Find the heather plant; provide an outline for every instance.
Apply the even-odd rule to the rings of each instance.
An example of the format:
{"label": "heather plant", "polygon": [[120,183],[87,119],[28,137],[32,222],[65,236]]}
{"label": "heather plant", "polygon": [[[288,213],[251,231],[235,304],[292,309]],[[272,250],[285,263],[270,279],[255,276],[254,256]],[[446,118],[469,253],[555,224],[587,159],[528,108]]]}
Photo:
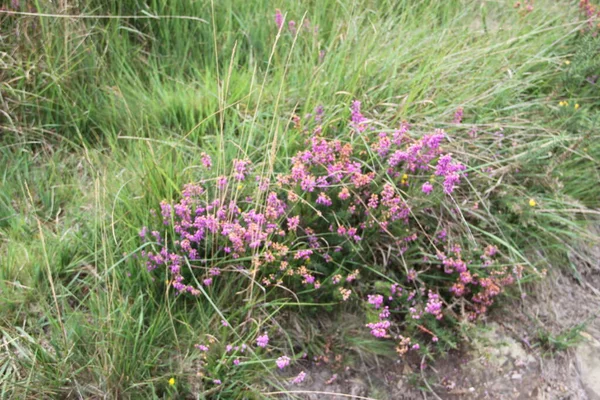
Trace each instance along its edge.
{"label": "heather plant", "polygon": [[[499,294],[521,276],[523,267],[509,268],[501,263],[498,247],[472,235],[465,241],[444,213],[444,208],[454,215],[461,214],[459,203],[470,202],[474,194],[460,185],[467,176],[467,166],[443,149],[449,134],[440,128],[428,133],[413,132],[405,121],[396,129],[387,129],[363,116],[360,101],[353,101],[349,121],[334,126],[322,125],[325,109],[320,107],[304,119],[293,118],[294,129],[299,132],[300,149],[281,170],[269,178],[257,173],[263,169],[246,159],[233,159],[228,176],[210,176],[212,163],[206,153],[202,158],[206,170],[202,180],[184,186],[179,200],[174,203],[161,202],[159,216],[165,229],[156,226],[142,229],[140,236],[154,244],[154,250],[142,251],[148,271],[167,271],[169,284],[176,296],[186,295],[199,296],[202,291],[224,291],[231,280],[242,279],[266,292],[266,302],[291,298],[301,302],[363,302],[368,309],[365,327],[374,337],[395,342],[398,354],[434,348],[443,336],[443,347],[455,346],[453,335],[445,331],[461,320],[475,321],[486,312]],[[268,334],[257,335],[255,346],[265,348],[269,342]],[[278,368],[287,365],[290,358],[283,354],[277,361]],[[223,324],[236,328],[240,323],[225,316]],[[453,122],[459,124],[463,111],[458,109]],[[200,351],[207,352],[208,348],[202,344]]]}
{"label": "heather plant", "polygon": [[347,372],[361,374],[391,354],[394,364],[432,362],[465,343],[509,297],[525,296],[548,267],[568,265],[574,241],[595,240],[582,227],[597,215],[600,148],[594,137],[597,127],[597,37],[575,3],[546,0],[511,2],[466,2],[461,0],[272,2],[231,0],[190,2],[78,0],[54,2],[6,1],[0,8],[0,277],[0,398],[265,398],[310,389],[312,366],[325,363],[340,380]]}

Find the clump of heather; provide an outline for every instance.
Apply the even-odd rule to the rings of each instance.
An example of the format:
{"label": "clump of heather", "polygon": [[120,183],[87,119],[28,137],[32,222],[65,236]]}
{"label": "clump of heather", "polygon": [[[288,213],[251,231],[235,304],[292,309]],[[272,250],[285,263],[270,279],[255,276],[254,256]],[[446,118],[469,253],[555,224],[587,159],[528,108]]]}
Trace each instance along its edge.
{"label": "clump of heather", "polygon": [[589,0],[579,0],[579,7],[585,17],[587,21],[588,28],[592,33],[593,35],[597,35],[600,30],[600,7],[596,6]]}
{"label": "clump of heather", "polygon": [[[169,275],[168,283],[176,295],[199,296],[203,290],[227,290],[227,281],[246,277],[249,286],[258,282],[270,298],[293,297],[313,301],[361,302],[366,308],[365,331],[376,338],[395,342],[398,355],[421,351],[440,345],[448,327],[461,319],[475,321],[486,313],[498,295],[520,275],[521,271],[501,266],[502,256],[498,247],[474,236],[459,223],[462,214],[459,204],[469,203],[472,192],[464,183],[468,176],[465,162],[447,149],[448,133],[440,129],[423,132],[415,131],[405,121],[394,129],[383,129],[364,116],[360,101],[351,103],[347,122],[336,125],[324,125],[326,111],[321,107],[303,120],[294,118],[294,129],[299,131],[298,151],[289,159],[288,168],[268,177],[258,174],[262,170],[249,159],[233,159],[228,175],[210,175],[214,169],[208,154],[201,155],[207,178],[195,183],[185,185],[177,202],[161,202],[162,229],[143,228],[141,237],[153,243],[153,249],[143,253],[148,271],[158,270]],[[272,338],[265,332],[255,337],[253,346],[258,352],[268,348]],[[242,349],[226,348],[233,366],[239,365]],[[288,355],[282,355],[272,364],[283,370],[291,361]],[[463,113],[460,109],[453,122],[461,124]],[[239,327],[235,321],[228,320],[233,330]],[[305,378],[298,376],[293,381],[299,383]]]}

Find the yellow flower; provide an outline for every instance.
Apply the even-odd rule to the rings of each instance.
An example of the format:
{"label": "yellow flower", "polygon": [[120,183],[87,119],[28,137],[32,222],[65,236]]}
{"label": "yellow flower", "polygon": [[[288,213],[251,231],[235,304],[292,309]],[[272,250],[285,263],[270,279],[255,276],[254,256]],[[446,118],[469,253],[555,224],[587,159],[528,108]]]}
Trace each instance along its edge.
{"label": "yellow flower", "polygon": [[580,106],[577,102],[574,107],[576,110],[579,109]]}
{"label": "yellow flower", "polygon": [[566,65],[570,65],[571,62],[569,60],[565,60],[564,63]]}
{"label": "yellow flower", "polygon": [[171,377],[168,382],[170,386],[171,384],[171,386],[175,385],[175,379],[172,377]]}
{"label": "yellow flower", "polygon": [[568,106],[568,102],[566,101],[560,101],[559,104],[559,106]]}
{"label": "yellow flower", "polygon": [[529,204],[531,207],[535,207],[537,204],[537,203],[533,198],[529,200]]}
{"label": "yellow flower", "polygon": [[408,180],[408,175],[407,174],[403,174],[402,179],[402,180],[406,180],[404,181]]}

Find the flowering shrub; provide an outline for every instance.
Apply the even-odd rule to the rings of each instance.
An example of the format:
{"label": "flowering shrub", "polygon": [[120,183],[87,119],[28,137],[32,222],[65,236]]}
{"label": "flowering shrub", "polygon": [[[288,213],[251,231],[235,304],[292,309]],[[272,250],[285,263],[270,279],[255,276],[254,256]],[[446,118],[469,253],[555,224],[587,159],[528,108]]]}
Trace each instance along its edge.
{"label": "flowering shrub", "polygon": [[[161,202],[163,231],[142,229],[141,238],[153,241],[155,249],[143,253],[148,271],[165,268],[170,276],[169,284],[177,294],[199,296],[202,287],[225,291],[227,280],[243,276],[267,289],[270,297],[289,297],[289,293],[307,301],[364,301],[368,311],[365,329],[377,338],[396,341],[399,355],[438,344],[440,327],[462,318],[473,320],[486,313],[496,297],[521,273],[498,265],[499,249],[470,235],[451,221],[460,214],[459,202],[472,194],[461,185],[467,177],[467,167],[444,147],[448,134],[440,129],[421,135],[412,132],[409,124],[404,122],[395,130],[380,129],[361,113],[361,102],[353,101],[348,124],[323,125],[324,113],[322,106],[304,119],[294,118],[294,127],[301,135],[300,149],[289,161],[289,169],[267,176],[261,175],[259,165],[243,158],[232,160],[230,174],[210,177],[184,187],[179,202]],[[269,347],[269,335],[260,332],[255,339],[256,349]],[[282,369],[289,364],[290,358],[284,354],[273,363]],[[211,159],[204,153],[201,160],[209,176],[212,169]],[[454,117],[454,124],[461,124],[464,110],[459,109]],[[236,321],[223,321],[235,327]]]}
{"label": "flowering shrub", "polygon": [[595,5],[589,0],[579,0],[579,8],[584,14],[588,24],[588,29],[592,31],[593,35],[597,35],[598,31],[600,28],[600,7]]}

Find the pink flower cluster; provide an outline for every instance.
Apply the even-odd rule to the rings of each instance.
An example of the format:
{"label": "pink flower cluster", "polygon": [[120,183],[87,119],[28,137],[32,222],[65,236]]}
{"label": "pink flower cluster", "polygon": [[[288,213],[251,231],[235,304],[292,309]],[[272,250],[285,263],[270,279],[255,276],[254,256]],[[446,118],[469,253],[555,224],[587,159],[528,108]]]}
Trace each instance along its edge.
{"label": "pink flower cluster", "polygon": [[[445,202],[448,194],[454,194],[467,167],[441,148],[447,134],[441,129],[421,135],[413,134],[409,125],[403,122],[395,131],[377,129],[363,114],[360,102],[354,101],[347,127],[353,134],[340,136],[323,126],[324,110],[319,107],[305,122],[296,117],[295,124],[303,141],[290,161],[290,167],[270,179],[255,174],[254,163],[241,157],[232,161],[230,176],[220,176],[184,186],[178,203],[161,202],[160,208],[165,234],[143,228],[139,236],[153,246],[143,253],[148,271],[158,268],[166,269],[170,277],[168,283],[176,293],[201,294],[199,283],[211,291],[222,290],[221,280],[239,278],[239,272],[252,272],[263,286],[285,287],[300,296],[310,287],[311,301],[323,299],[344,301],[358,297],[365,299],[379,315],[379,320],[366,325],[375,337],[398,339],[398,321],[405,319],[417,326],[443,319],[445,300],[454,296],[469,299],[466,307],[474,318],[483,313],[512,278],[507,271],[496,271],[493,263],[499,249],[489,246],[480,257],[489,271],[472,272],[465,252],[458,246],[448,244],[449,232],[445,229],[427,232],[413,217],[415,213],[432,214],[431,199]],[[368,280],[361,283],[358,278],[364,270],[347,270],[348,261],[365,263],[361,249],[374,245],[398,260],[410,254],[411,266],[406,270],[390,262],[383,271],[395,282],[386,294],[374,293]],[[256,338],[256,347],[268,347],[269,337],[264,333]],[[380,250],[373,252],[372,265],[364,269],[366,275],[382,261],[377,258]],[[210,157],[203,153],[200,160],[208,172],[212,166]],[[291,360],[280,356],[276,363],[279,368],[285,367]],[[239,182],[257,182],[258,186],[246,184],[227,185],[230,179]],[[426,281],[431,274],[444,275],[444,280]],[[437,259],[425,256],[420,264],[416,255],[437,254]],[[415,342],[401,348],[415,349]],[[454,210],[454,202],[449,202],[448,208]],[[363,289],[372,293],[364,296]],[[439,196],[425,197],[437,192]],[[434,218],[431,224],[440,225]]]}

